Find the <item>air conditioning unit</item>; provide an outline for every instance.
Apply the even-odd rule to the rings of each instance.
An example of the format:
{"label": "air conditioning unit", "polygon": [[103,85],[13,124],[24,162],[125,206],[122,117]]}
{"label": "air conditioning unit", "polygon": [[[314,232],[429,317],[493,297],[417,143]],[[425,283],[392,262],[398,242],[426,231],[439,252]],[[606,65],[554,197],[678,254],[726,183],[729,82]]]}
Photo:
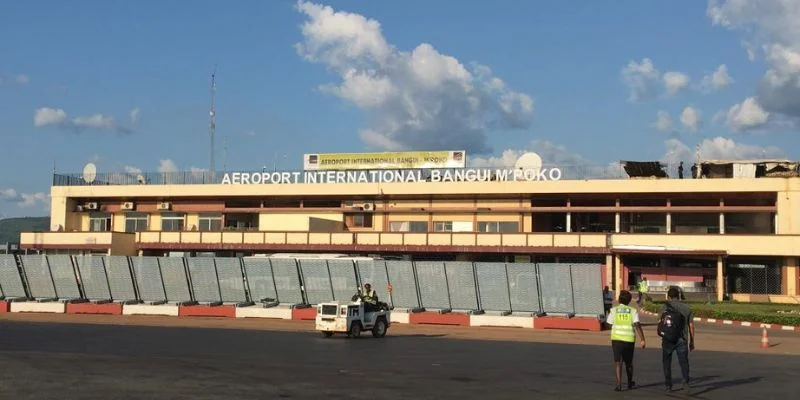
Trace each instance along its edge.
{"label": "air conditioning unit", "polygon": [[90,210],[98,210],[99,208],[99,204],[96,202],[89,202],[85,204],[85,209]]}
{"label": "air conditioning unit", "polygon": [[75,209],[76,212],[83,212],[84,210],[84,206],[82,205],[77,205]]}
{"label": "air conditioning unit", "polygon": [[373,211],[375,207],[374,203],[370,202],[365,202],[363,203],[358,203],[354,204],[354,207],[366,211]]}
{"label": "air conditioning unit", "polygon": [[169,202],[159,202],[157,205],[157,209],[160,210],[170,210],[171,208],[171,203]]}
{"label": "air conditioning unit", "polygon": [[124,210],[133,210],[134,208],[134,203],[132,202],[123,202],[121,205],[121,209]]}

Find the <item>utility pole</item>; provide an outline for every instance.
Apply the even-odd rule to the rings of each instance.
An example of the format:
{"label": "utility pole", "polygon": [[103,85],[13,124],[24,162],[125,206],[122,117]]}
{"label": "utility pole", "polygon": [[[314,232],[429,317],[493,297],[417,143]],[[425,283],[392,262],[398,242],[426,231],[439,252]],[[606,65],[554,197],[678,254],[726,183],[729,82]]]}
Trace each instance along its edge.
{"label": "utility pole", "polygon": [[211,75],[211,94],[210,109],[209,114],[210,120],[209,124],[210,146],[210,169],[212,180],[215,180],[215,132],[216,128],[215,119],[216,114],[215,111],[215,91],[216,87],[215,82],[216,64],[213,71]]}

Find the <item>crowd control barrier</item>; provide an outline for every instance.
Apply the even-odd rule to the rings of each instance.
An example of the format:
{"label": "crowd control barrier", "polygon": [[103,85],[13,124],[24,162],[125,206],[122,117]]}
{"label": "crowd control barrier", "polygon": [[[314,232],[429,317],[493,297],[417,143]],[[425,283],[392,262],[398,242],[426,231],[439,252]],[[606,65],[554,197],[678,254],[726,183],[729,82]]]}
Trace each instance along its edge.
{"label": "crowd control barrier", "polygon": [[395,322],[485,325],[503,325],[514,318],[522,318],[514,326],[531,326],[529,320],[548,318],[597,320],[603,313],[600,264],[582,263],[529,263],[323,259],[304,259],[256,257],[147,257],[68,255],[0,255],[0,300],[5,311],[129,314],[192,315],[312,319],[316,304],[329,301],[348,301],[364,283],[370,283],[381,301],[391,306]]}

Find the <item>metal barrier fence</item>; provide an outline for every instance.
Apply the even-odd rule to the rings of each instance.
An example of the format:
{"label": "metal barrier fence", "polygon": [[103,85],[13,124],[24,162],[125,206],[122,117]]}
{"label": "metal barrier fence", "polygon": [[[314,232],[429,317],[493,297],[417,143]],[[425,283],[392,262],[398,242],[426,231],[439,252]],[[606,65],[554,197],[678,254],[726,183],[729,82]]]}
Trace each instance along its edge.
{"label": "metal barrier fence", "polygon": [[594,263],[513,263],[491,262],[350,260],[346,259],[285,259],[258,257],[233,258],[229,257],[128,257],[122,256],[10,255],[0,254],[0,296],[8,300],[76,301],[160,304],[255,305],[267,307],[276,305],[305,306],[333,300],[348,301],[364,283],[371,283],[379,299],[397,310],[451,312],[504,315],[567,314],[594,316],[603,314],[601,286],[601,265]]}

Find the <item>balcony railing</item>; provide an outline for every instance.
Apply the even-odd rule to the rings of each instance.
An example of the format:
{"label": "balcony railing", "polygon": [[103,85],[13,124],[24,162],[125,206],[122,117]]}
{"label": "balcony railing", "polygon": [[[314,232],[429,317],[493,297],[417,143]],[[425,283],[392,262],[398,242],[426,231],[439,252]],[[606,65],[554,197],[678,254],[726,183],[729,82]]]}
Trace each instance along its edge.
{"label": "balcony railing", "polygon": [[601,233],[583,234],[494,233],[448,232],[422,233],[392,232],[289,232],[285,231],[273,232],[266,231],[254,232],[137,232],[137,241],[142,248],[150,244],[179,244],[184,245],[201,244],[238,245],[328,245],[401,246],[454,246],[549,247],[606,247],[606,235]]}

